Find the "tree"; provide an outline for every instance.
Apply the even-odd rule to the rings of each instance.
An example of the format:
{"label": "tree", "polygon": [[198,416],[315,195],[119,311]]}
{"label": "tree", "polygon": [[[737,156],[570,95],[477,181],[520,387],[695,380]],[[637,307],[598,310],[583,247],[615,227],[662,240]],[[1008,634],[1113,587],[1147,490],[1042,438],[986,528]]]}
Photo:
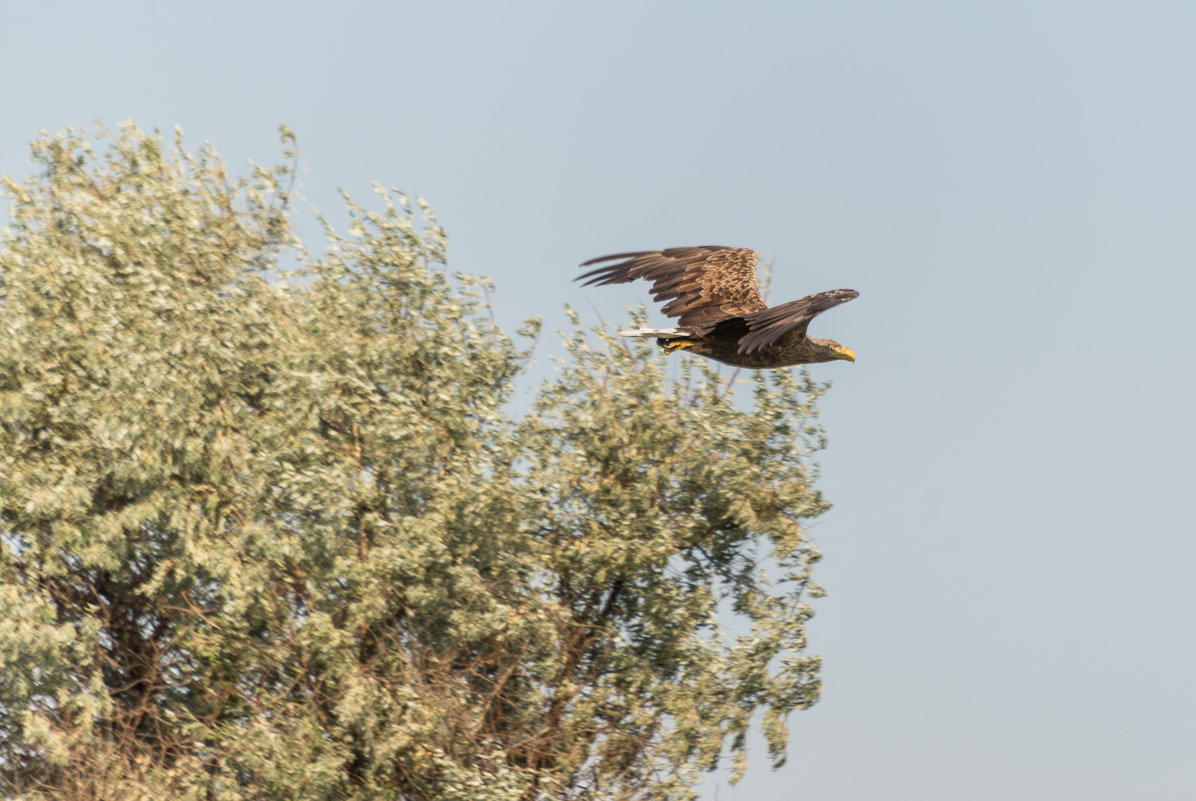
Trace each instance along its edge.
{"label": "tree", "polygon": [[[815,550],[801,525],[827,507],[812,485],[811,453],[823,444],[813,405],[822,390],[804,373],[757,373],[751,403],[735,403],[724,380],[698,360],[686,360],[676,381],[646,345],[630,349],[601,332],[571,331],[560,370],[521,415],[510,401],[539,325],[531,320],[515,341],[497,328],[480,296],[483,281],[444,271],[445,235],[424,203],[380,190],[381,212],[349,203],[348,234],[326,227],[327,254],[307,254],[293,236],[288,199],[294,160],[293,137],[283,129],[285,163],[234,181],[210,145],[193,154],[129,124],[99,154],[74,130],[33,144],[38,173],[24,184],[6,178],[14,216],[0,249],[0,777],[6,798],[359,799],[687,798],[698,773],[729,753],[741,764],[752,714],[760,711],[773,761],[785,756],[787,714],[817,700],[819,659],[804,653]],[[743,634],[723,630],[730,615]]]}

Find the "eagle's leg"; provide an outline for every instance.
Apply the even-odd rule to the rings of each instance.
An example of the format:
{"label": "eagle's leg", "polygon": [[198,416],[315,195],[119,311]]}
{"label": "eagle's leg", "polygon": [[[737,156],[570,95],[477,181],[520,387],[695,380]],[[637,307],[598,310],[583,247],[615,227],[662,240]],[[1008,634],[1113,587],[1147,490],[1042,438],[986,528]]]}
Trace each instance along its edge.
{"label": "eagle's leg", "polygon": [[696,344],[695,340],[690,339],[676,338],[671,339],[659,338],[657,341],[657,345],[664,350],[667,355],[675,351],[690,348]]}

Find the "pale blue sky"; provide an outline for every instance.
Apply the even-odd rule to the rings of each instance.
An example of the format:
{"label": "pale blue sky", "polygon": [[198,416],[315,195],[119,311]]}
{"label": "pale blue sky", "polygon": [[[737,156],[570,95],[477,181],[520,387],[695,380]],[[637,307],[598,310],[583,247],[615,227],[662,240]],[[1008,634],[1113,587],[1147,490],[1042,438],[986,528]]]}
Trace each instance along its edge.
{"label": "pale blue sky", "polygon": [[[775,257],[774,298],[852,286],[862,297],[818,319],[814,332],[854,347],[860,360],[814,367],[835,386],[821,404],[830,439],[821,485],[836,505],[811,531],[826,554],[811,650],[825,656],[825,699],[793,718],[790,762],[772,773],[758,747],[748,778],[735,789],[716,776],[707,799],[931,800],[1196,799],[1195,527],[1191,521],[1196,278],[1196,5],[1189,2],[929,2],[393,2],[110,2],[5,4],[0,45],[6,83],[0,109],[0,173],[26,175],[27,143],[39,130],[133,117],[146,128],[183,126],[191,145],[209,138],[234,165],[277,159],[277,125],[294,126],[303,156],[302,193],[338,221],[338,185],[367,202],[371,180],[427,196],[450,233],[452,268],[494,277],[496,313],[505,326],[542,311],[550,328],[563,326],[562,304],[618,323],[624,302],[647,299],[641,288],[581,289],[570,281],[580,260],[617,250],[707,243],[753,246]],[[539,371],[561,350],[551,332],[542,339]]]}

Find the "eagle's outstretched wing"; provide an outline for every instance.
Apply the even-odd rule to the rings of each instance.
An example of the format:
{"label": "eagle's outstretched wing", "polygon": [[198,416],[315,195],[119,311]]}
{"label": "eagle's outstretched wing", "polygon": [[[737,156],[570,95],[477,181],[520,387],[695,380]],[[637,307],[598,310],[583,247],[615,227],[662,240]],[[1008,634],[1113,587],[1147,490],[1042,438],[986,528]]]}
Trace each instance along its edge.
{"label": "eagle's outstretched wing", "polygon": [[652,282],[651,293],[655,301],[669,300],[662,310],[665,315],[677,318],[680,327],[700,336],[710,332],[718,322],[735,317],[746,317],[767,308],[760,294],[756,273],[758,254],[753,249],[716,246],[700,246],[614,254],[585,261],[583,267],[612,261],[616,262],[589,271],[578,277],[586,285],[598,285],[627,283],[641,278]]}
{"label": "eagle's outstretched wing", "polygon": [[859,292],[849,289],[838,289],[819,293],[773,307],[762,309],[743,316],[749,332],[739,340],[739,353],[748,353],[772,345],[793,329],[799,328],[803,335],[811,320],[822,312],[858,297]]}

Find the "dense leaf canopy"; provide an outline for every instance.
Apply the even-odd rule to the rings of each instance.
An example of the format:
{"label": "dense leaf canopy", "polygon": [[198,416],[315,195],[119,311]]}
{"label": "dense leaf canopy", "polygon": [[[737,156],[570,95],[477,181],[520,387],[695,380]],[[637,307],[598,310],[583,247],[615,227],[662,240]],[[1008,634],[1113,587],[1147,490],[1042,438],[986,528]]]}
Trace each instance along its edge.
{"label": "dense leaf canopy", "polygon": [[728,754],[741,761],[748,724],[760,712],[774,762],[785,755],[787,714],[817,700],[819,659],[804,652],[815,551],[801,525],[826,507],[812,485],[811,452],[822,445],[812,405],[821,390],[804,374],[772,371],[754,376],[754,396],[736,399],[725,378],[692,361],[671,378],[661,358],[577,327],[565,335],[566,357],[530,401],[512,398],[538,324],[512,339],[492,322],[478,280],[445,272],[445,235],[424,203],[380,190],[380,212],[349,203],[347,234],[327,227],[324,255],[310,256],[290,231],[294,139],[284,130],[284,164],[234,180],[210,146],[193,153],[128,124],[98,153],[74,130],[33,144],[37,174],[24,183],[6,179],[13,217],[0,250],[0,791],[18,798],[369,799],[687,798],[698,774]]}

